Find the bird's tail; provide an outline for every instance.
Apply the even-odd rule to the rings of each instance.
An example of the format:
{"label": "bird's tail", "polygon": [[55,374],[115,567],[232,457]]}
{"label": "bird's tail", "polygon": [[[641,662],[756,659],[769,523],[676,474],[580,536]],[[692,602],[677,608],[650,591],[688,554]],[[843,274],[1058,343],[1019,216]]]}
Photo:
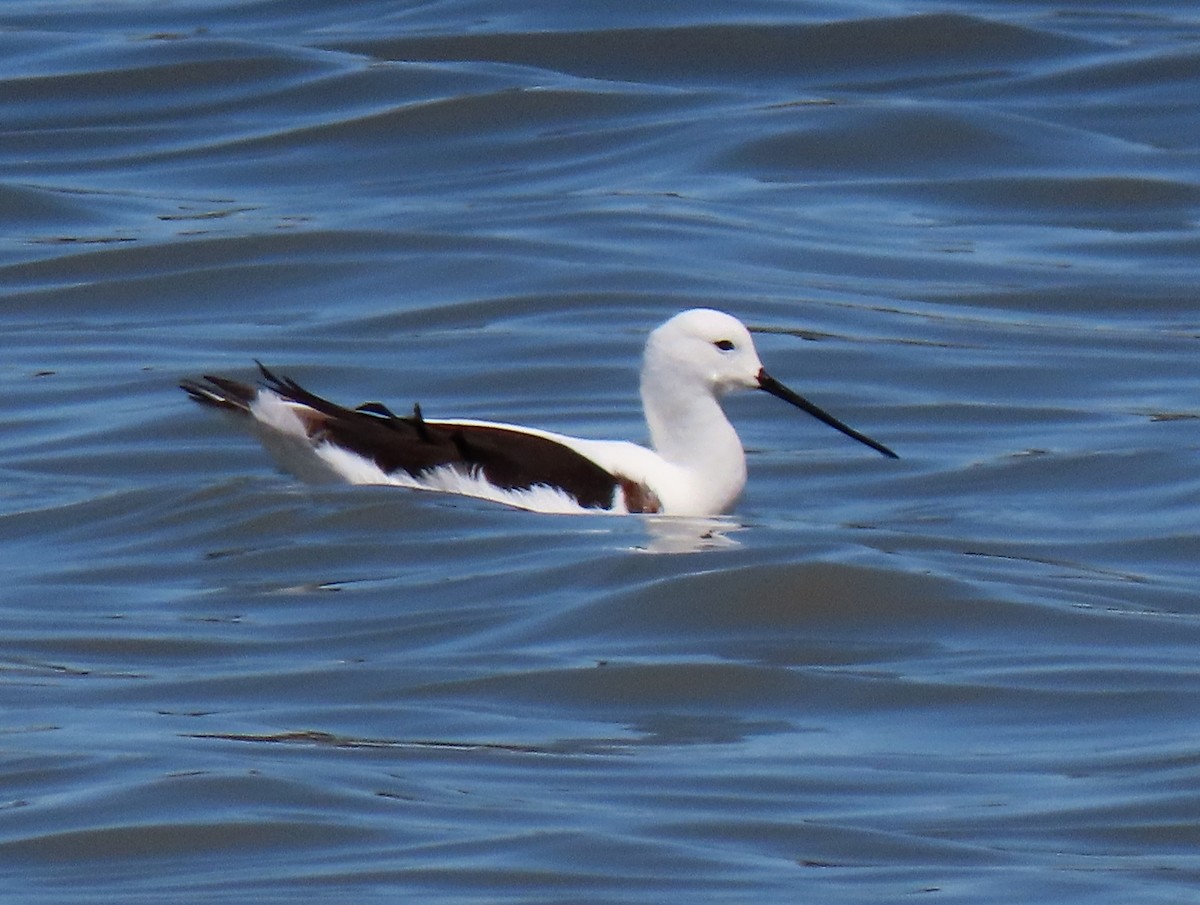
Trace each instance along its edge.
{"label": "bird's tail", "polygon": [[205,405],[240,414],[250,414],[250,404],[258,393],[257,388],[248,384],[222,377],[205,374],[201,380],[184,379],[179,385],[194,401]]}

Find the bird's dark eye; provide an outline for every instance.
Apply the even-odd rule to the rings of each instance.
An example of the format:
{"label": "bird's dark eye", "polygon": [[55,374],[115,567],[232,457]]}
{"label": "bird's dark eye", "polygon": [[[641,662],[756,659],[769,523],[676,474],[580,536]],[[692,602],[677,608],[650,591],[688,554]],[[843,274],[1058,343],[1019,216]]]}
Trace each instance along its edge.
{"label": "bird's dark eye", "polygon": [[722,351],[731,351],[735,348],[735,344],[731,340],[724,339],[713,342],[713,345],[718,349]]}

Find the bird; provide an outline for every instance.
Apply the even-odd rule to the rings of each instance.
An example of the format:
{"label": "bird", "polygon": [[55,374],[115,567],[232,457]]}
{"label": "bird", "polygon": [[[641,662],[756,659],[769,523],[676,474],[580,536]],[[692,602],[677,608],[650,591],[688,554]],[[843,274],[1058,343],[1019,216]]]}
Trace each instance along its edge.
{"label": "bird", "polygon": [[524,426],[483,420],[426,418],[418,403],[409,415],[398,415],[380,401],[350,408],[333,403],[257,362],[261,380],[257,385],[214,375],[182,380],[180,387],[196,402],[231,414],[248,423],[282,467],[307,480],[393,485],[491,500],[517,508],[550,513],[605,513],[705,517],[728,513],[740,496],[748,477],[743,445],[720,405],[725,394],[746,390],[761,390],[796,407],[886,457],[899,458],[890,448],[851,428],[772,377],[763,367],[747,326],[728,313],[698,307],[678,313],[649,333],[641,363],[640,392],[651,446],[625,441],[580,438]]}

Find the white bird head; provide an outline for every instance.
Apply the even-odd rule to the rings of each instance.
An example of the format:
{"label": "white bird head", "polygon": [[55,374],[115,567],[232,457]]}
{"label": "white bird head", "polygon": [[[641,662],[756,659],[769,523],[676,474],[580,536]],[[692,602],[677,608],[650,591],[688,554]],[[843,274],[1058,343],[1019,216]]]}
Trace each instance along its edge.
{"label": "white bird head", "polygon": [[763,368],[749,331],[738,319],[719,311],[699,308],[685,311],[669,319],[650,334],[645,348],[644,375],[659,380],[686,384],[695,392],[697,383],[711,394],[718,396],[734,390],[759,388],[759,376]]}
{"label": "white bird head", "polygon": [[[826,424],[888,457],[897,458],[893,451],[845,424],[770,376],[762,365],[748,329],[736,318],[714,309],[690,309],[674,316],[651,333],[646,344],[642,373],[642,392],[650,417],[652,408],[660,423],[657,433],[665,435],[661,421],[670,419],[687,397],[707,396],[712,400],[734,390],[761,389],[799,408]],[[657,427],[651,417],[652,434]],[[687,417],[676,413],[681,423]]]}

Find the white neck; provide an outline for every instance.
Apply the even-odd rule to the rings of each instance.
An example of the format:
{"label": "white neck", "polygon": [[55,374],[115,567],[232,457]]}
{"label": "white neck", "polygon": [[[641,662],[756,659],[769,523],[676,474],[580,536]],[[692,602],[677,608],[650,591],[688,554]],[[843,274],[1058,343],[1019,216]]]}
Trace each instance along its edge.
{"label": "white neck", "polygon": [[706,507],[709,512],[726,510],[734,503],[745,484],[746,469],[744,452],[739,438],[710,389],[663,379],[648,368],[642,372],[641,393],[652,446],[662,458],[679,469],[688,497]]}

